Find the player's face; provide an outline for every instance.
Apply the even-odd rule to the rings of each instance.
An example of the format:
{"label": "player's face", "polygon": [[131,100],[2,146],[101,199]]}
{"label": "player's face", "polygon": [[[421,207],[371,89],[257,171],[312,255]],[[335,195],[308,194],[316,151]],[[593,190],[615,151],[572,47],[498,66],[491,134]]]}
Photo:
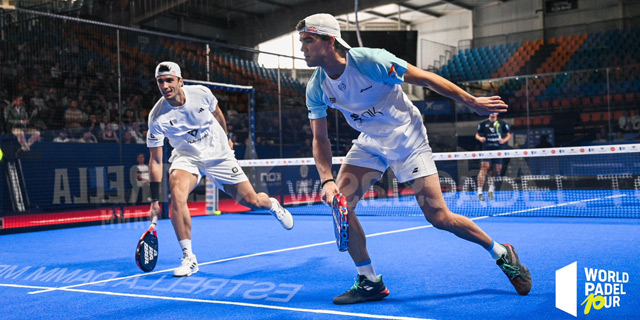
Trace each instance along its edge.
{"label": "player's face", "polygon": [[160,76],[156,78],[156,82],[161,93],[165,99],[170,100],[176,97],[179,93],[180,88],[182,84],[182,79],[174,76],[168,75],[163,75],[165,76]]}
{"label": "player's face", "polygon": [[324,61],[328,54],[331,43],[328,41],[324,41],[314,34],[305,32],[301,32],[300,35],[300,42],[302,43],[301,50],[304,54],[305,60],[308,66],[311,67],[322,66]]}
{"label": "player's face", "polygon": [[497,119],[497,113],[492,113],[494,114],[490,114],[489,117],[489,121],[491,122],[495,122]]}

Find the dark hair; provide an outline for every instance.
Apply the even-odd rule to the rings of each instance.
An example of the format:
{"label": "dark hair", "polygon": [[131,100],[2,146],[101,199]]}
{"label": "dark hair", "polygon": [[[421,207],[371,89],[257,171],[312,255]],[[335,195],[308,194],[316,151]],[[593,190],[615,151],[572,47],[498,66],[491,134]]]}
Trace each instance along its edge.
{"label": "dark hair", "polygon": [[170,67],[166,65],[161,64],[158,68],[158,72],[168,72],[170,71]]}

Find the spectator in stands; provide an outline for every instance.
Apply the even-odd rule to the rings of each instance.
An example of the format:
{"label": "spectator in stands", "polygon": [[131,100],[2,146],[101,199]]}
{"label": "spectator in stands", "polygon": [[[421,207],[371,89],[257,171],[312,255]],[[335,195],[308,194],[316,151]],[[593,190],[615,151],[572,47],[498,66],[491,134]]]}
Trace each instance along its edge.
{"label": "spectator in stands", "polygon": [[33,109],[37,107],[41,112],[45,107],[46,109],[45,101],[41,94],[40,90],[36,90],[33,92],[33,96],[30,100],[30,107]]}
{"label": "spectator in stands", "polygon": [[105,115],[102,115],[101,120],[99,124],[100,134],[98,136],[100,141],[102,137],[102,132],[106,131],[106,129],[108,125],[110,122],[110,118],[107,114],[103,114]]}
{"label": "spectator in stands", "polygon": [[122,143],[125,144],[135,144],[137,143],[130,131],[124,131],[122,134]]}
{"label": "spectator in stands", "polygon": [[64,114],[65,123],[65,127],[71,137],[75,139],[81,137],[84,131],[82,126],[84,119],[84,113],[79,108],[78,100],[71,100],[70,104],[68,108]]}
{"label": "spectator in stands", "polygon": [[114,129],[116,125],[115,123],[108,123],[105,127],[105,129],[102,134],[102,138],[101,140],[102,142],[106,142],[119,143],[120,141],[118,137],[117,133]]}
{"label": "spectator in stands", "polygon": [[593,142],[602,143],[607,142],[609,141],[607,131],[605,128],[601,128],[599,132],[597,133],[595,138],[593,141]]}
{"label": "spectator in stands", "polygon": [[90,131],[85,131],[83,135],[77,142],[82,143],[96,143],[98,142],[96,136]]}
{"label": "spectator in stands", "polygon": [[53,142],[58,143],[66,143],[73,142],[73,140],[69,138],[66,129],[61,129],[60,131],[59,129],[58,135],[53,140]]}
{"label": "spectator in stands", "polygon": [[62,75],[62,73],[60,69],[60,63],[58,62],[56,62],[54,66],[51,67],[50,72],[51,79],[52,79],[55,85],[61,77]]}
{"label": "spectator in stands", "polygon": [[146,134],[141,130],[139,122],[133,122],[129,128],[128,129],[128,130],[134,139],[136,144],[144,144],[145,142]]}
{"label": "spectator in stands", "polygon": [[238,146],[241,145],[239,141],[238,143],[237,137],[238,136],[234,134],[230,134],[230,139],[232,143],[234,146]]}
{"label": "spectator in stands", "polygon": [[629,111],[625,110],[623,115],[618,119],[618,125],[620,130],[624,133],[632,132],[633,130],[633,125],[632,118]]}
{"label": "spectator in stands", "polygon": [[50,130],[51,129],[61,129],[65,127],[65,118],[64,120],[65,112],[65,105],[62,99],[56,100],[47,100],[47,110],[44,116],[43,116]]}
{"label": "spectator in stands", "polygon": [[[150,183],[149,174],[149,169],[145,161],[145,157],[143,153],[138,154],[136,159],[137,163],[135,167],[136,181],[136,185],[138,189],[134,188],[136,195],[132,191],[131,200],[137,203],[151,200],[148,195],[149,195],[149,187]],[[141,199],[140,200],[137,194],[140,187],[143,190]]]}
{"label": "spectator in stands", "polygon": [[[437,228],[445,230],[485,248],[521,295],[527,295],[531,288],[531,279],[527,268],[519,262],[512,246],[498,244],[470,219],[449,210],[443,196],[436,166],[420,112],[403,91],[401,84],[406,83],[425,87],[465,105],[479,114],[507,112],[507,105],[497,96],[476,98],[439,75],[418,68],[382,49],[352,48],[341,38],[339,22],[330,14],[314,14],[300,21],[296,27],[306,62],[309,67],[317,67],[306,87],[306,104],[313,134],[313,154],[321,182],[321,198],[330,203],[340,192],[346,197],[349,220],[349,237],[348,250],[359,274],[355,283],[348,291],[332,300],[336,304],[350,304],[380,300],[390,294],[380,276],[376,274],[367,250],[365,233],[357,217],[355,209],[359,200],[369,188],[390,166],[400,182],[410,182],[417,201],[426,219]],[[343,113],[350,126],[360,132],[339,170],[336,181],[333,176],[331,143],[329,139],[328,107]]]}
{"label": "spectator in stands", "polygon": [[[22,95],[20,95],[15,98],[10,106],[4,110],[4,116],[6,120],[7,127],[7,131],[10,132],[16,136],[20,144],[23,151],[29,151],[31,146],[40,139],[40,132],[36,129],[29,126],[30,117],[25,105],[24,100]],[[27,134],[29,138],[27,141]]]}
{"label": "spectator in stands", "polygon": [[[488,119],[481,122],[478,127],[475,139],[481,142],[483,150],[500,150],[505,148],[507,143],[511,138],[510,128],[508,123],[498,119],[498,114],[494,113],[489,115]],[[481,165],[477,180],[478,180],[477,191],[479,201],[484,201],[483,190],[485,179],[488,173],[493,177],[500,176],[503,162],[501,158],[495,158],[491,159],[485,159],[481,160]],[[489,183],[488,196],[489,200],[493,200],[495,187],[494,179],[490,178]],[[491,168],[493,164],[493,169],[491,172]]]}
{"label": "spectator in stands", "polygon": [[84,129],[90,132],[95,136],[101,135],[102,131],[100,130],[100,126],[99,124],[97,115],[94,113],[90,113],[92,114],[89,114],[87,119],[84,123],[83,125]]}
{"label": "spectator in stands", "polygon": [[631,120],[634,132],[640,130],[640,110],[636,110],[635,114],[631,117]]}
{"label": "spectator in stands", "polygon": [[616,142],[624,141],[626,140],[622,132],[620,131],[616,131],[615,134],[615,138],[612,140]]}

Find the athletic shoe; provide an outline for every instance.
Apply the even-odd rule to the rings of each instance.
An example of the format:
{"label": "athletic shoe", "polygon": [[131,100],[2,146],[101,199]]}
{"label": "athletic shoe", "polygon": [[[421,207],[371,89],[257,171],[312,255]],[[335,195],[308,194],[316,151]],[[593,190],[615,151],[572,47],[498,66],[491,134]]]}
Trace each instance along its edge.
{"label": "athletic shoe", "polygon": [[373,282],[369,280],[363,275],[358,275],[353,286],[343,294],[334,298],[332,303],[340,305],[360,303],[370,301],[376,301],[381,300],[389,295],[389,291],[384,284],[382,280],[382,276],[378,275],[378,282]]}
{"label": "athletic shoe", "polygon": [[492,201],[495,199],[494,194],[493,192],[488,192],[488,198],[491,202]]}
{"label": "athletic shoe", "polygon": [[174,272],[174,277],[187,277],[193,274],[198,272],[199,270],[195,254],[191,256],[185,257],[182,260],[181,266],[175,269]]}
{"label": "athletic shoe", "polygon": [[483,194],[478,194],[478,201],[483,202],[485,201],[485,197],[484,199]]}
{"label": "athletic shoe", "polygon": [[269,198],[272,204],[272,208],[275,208],[275,210],[270,210],[271,214],[274,215],[285,229],[289,230],[293,228],[294,224],[293,218],[289,211],[282,206],[275,198]]}
{"label": "athletic shoe", "polygon": [[495,262],[499,265],[502,271],[505,273],[516,290],[521,295],[526,295],[530,292],[532,284],[532,279],[528,268],[522,265],[515,250],[512,245],[508,244],[502,244],[508,252]]}

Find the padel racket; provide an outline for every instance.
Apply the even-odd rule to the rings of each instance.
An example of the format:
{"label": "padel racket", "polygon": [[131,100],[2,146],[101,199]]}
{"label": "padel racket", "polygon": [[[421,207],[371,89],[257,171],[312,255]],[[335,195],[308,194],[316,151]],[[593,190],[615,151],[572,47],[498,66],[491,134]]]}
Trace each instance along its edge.
{"label": "padel racket", "polygon": [[155,267],[157,262],[158,256],[158,242],[156,230],[157,222],[157,217],[153,217],[151,226],[146,230],[140,239],[137,246],[136,251],[136,262],[138,266],[142,271],[147,272],[152,271]]}
{"label": "padel racket", "polygon": [[332,198],[331,208],[333,216],[334,229],[335,233],[336,241],[339,251],[347,251],[348,249],[349,235],[348,231],[349,227],[348,218],[347,202],[345,197],[341,194],[337,194]]}

